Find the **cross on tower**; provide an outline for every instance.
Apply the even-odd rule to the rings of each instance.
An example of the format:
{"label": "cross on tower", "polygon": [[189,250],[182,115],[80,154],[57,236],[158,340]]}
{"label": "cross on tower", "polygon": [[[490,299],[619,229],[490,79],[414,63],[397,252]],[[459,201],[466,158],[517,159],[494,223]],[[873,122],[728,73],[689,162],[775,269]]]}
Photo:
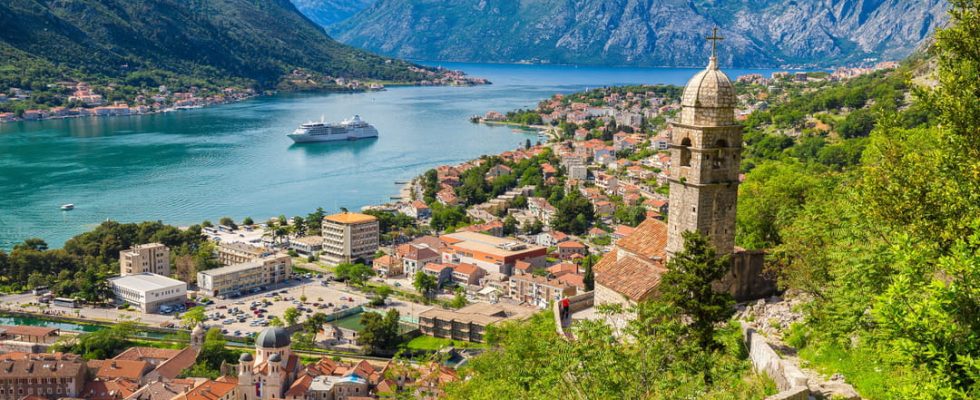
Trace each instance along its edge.
{"label": "cross on tower", "polygon": [[712,41],[712,52],[711,56],[716,58],[716,45],[718,41],[723,40],[724,40],[724,37],[722,37],[718,36],[718,29],[716,26],[713,30],[712,36],[707,37],[706,39]]}

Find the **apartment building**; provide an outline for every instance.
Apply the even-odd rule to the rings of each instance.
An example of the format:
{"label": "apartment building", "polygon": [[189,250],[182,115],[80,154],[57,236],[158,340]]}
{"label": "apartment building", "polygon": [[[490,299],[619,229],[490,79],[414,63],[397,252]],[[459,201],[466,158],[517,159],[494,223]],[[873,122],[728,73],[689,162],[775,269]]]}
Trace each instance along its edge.
{"label": "apartment building", "polygon": [[549,279],[548,277],[529,274],[523,275],[515,275],[510,278],[510,286],[509,297],[510,297],[520,302],[535,306],[542,309],[548,307],[550,302],[559,300],[563,297],[576,295],[576,288],[558,279]]}
{"label": "apartment building", "polygon": [[262,287],[285,281],[291,277],[291,259],[288,255],[278,254],[242,263],[205,271],[198,272],[197,279],[198,286],[202,292],[214,296],[236,296],[244,294],[250,291],[259,291]]}
{"label": "apartment building", "polygon": [[527,308],[503,303],[494,304],[482,303],[476,303],[454,311],[437,308],[430,309],[419,314],[419,325],[421,333],[434,337],[482,343],[487,326],[502,321],[516,319],[523,319],[531,315],[533,311]]}
{"label": "apartment building", "polygon": [[150,243],[135,246],[120,252],[120,275],[124,276],[133,274],[152,273],[165,276],[169,276],[171,273],[169,254],[169,250],[165,245],[158,243]]}
{"label": "apartment building", "polygon": [[335,264],[350,262],[359,259],[366,260],[372,258],[380,243],[380,232],[377,218],[364,214],[347,212],[324,217],[321,233],[323,237],[323,244],[321,256],[321,260]]}
{"label": "apartment building", "polygon": [[21,354],[6,354],[0,362],[0,400],[16,400],[32,396],[49,399],[70,398],[78,398],[85,384],[86,364],[79,356],[71,354]]}
{"label": "apartment building", "polygon": [[232,242],[230,243],[220,243],[217,248],[217,255],[220,262],[224,265],[233,265],[248,262],[272,254],[269,250],[251,245],[247,243],[239,242]]}

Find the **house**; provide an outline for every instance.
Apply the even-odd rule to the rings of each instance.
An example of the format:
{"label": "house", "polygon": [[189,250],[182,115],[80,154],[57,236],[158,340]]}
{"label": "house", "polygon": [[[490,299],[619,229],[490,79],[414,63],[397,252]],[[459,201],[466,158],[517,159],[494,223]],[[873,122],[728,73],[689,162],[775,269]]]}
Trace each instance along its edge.
{"label": "house", "polygon": [[403,265],[403,273],[412,276],[422,267],[428,263],[439,262],[441,256],[439,252],[428,246],[423,244],[414,244],[410,243],[398,246],[396,253],[402,261]]}
{"label": "house", "polygon": [[414,218],[419,219],[425,219],[431,217],[431,209],[423,202],[419,200],[415,200],[402,208],[402,212],[407,215]]}
{"label": "house", "polygon": [[595,185],[601,189],[605,192],[609,194],[615,194],[617,190],[618,180],[614,175],[609,174],[600,172],[595,174]]}
{"label": "house", "polygon": [[503,227],[504,228],[503,222],[499,220],[495,220],[487,223],[467,226],[459,229],[458,231],[463,232],[463,231],[470,232],[484,233],[492,236],[499,237],[505,236],[504,235]]}
{"label": "house", "polygon": [[614,229],[612,236],[615,239],[620,239],[627,236],[631,235],[635,230],[635,228],[625,225],[617,225]]}
{"label": "house", "polygon": [[534,217],[543,222],[546,223],[553,220],[558,210],[545,199],[541,197],[529,197],[527,200],[528,210]]}
{"label": "house", "polygon": [[432,262],[426,264],[422,269],[422,272],[428,275],[435,277],[439,287],[453,280],[452,277],[453,268],[451,265]]}
{"label": "house", "polygon": [[587,252],[587,247],[580,242],[576,241],[565,241],[557,244],[559,258],[565,260],[572,259],[574,255],[585,256]]}
{"label": "house", "polygon": [[552,178],[556,176],[558,172],[556,168],[549,163],[545,163],[541,165],[541,169],[543,174],[543,178],[546,179]]}
{"label": "house", "polygon": [[501,176],[511,174],[512,171],[513,170],[505,165],[499,164],[490,168],[486,174],[485,177],[486,180],[491,181]]}
{"label": "house", "polygon": [[543,232],[537,235],[535,239],[537,244],[548,247],[555,246],[564,241],[568,240],[568,235],[562,232],[558,231],[551,231],[547,232]]}
{"label": "house", "polygon": [[594,209],[596,214],[603,215],[612,215],[615,211],[615,205],[609,201],[605,200],[601,200],[593,203]]}
{"label": "house", "polygon": [[461,285],[478,285],[480,281],[486,274],[484,270],[472,264],[462,263],[452,267],[452,272],[451,277],[454,282]]}
{"label": "house", "polygon": [[402,275],[404,272],[404,266],[403,262],[399,257],[386,254],[373,260],[372,268],[379,276],[387,278]]}
{"label": "house", "polygon": [[509,297],[521,303],[525,303],[542,309],[547,307],[551,302],[559,300],[563,297],[576,295],[577,291],[575,287],[561,283],[558,279],[530,274],[525,275],[515,275],[511,277]]}
{"label": "house", "polygon": [[451,206],[457,205],[459,201],[454,191],[450,189],[443,189],[436,194],[436,198],[438,202],[444,205]]}

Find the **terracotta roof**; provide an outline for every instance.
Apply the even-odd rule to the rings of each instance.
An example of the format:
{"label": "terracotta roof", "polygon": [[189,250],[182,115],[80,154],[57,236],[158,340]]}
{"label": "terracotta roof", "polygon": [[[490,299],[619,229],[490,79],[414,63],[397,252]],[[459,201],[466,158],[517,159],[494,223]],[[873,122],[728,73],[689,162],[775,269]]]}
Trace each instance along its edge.
{"label": "terracotta roof", "polygon": [[532,265],[528,262],[523,260],[519,260],[515,262],[515,269],[524,272],[530,272],[532,269]]}
{"label": "terracotta roof", "polygon": [[209,380],[196,387],[187,393],[177,397],[174,399],[199,400],[217,400],[227,395],[236,388],[237,384],[228,382],[220,382]]}
{"label": "terracotta roof", "polygon": [[123,399],[131,395],[140,388],[136,383],[123,379],[115,379],[108,381],[91,381],[86,383],[81,393],[81,397],[87,399],[103,400],[118,399]]}
{"label": "terracotta roof", "polygon": [[556,264],[546,269],[551,274],[557,277],[566,274],[576,274],[579,268],[576,264],[568,262],[561,262],[563,263]]}
{"label": "terracotta roof", "polygon": [[476,272],[480,268],[474,265],[465,263],[461,263],[453,267],[454,271],[460,273],[470,275]]}
{"label": "terracotta roof", "polygon": [[96,375],[99,378],[106,380],[118,378],[128,379],[134,381],[138,381],[147,372],[152,370],[152,366],[147,362],[143,361],[125,360],[104,360],[101,364]]}
{"label": "terracotta roof", "polygon": [[584,276],[582,275],[568,273],[557,277],[558,281],[566,285],[575,287],[578,289],[585,289]]}
{"label": "terracotta roof", "polygon": [[665,249],[668,237],[667,224],[661,220],[653,219],[648,219],[643,222],[630,234],[617,241],[616,246],[629,252],[644,257],[652,259],[657,258],[663,258],[665,255]]}
{"label": "terracotta roof", "polygon": [[41,337],[48,336],[59,331],[57,328],[52,328],[32,326],[0,326],[0,331],[8,335]]}
{"label": "terracotta roof", "polygon": [[129,348],[112,359],[117,360],[144,361],[148,359],[158,359],[167,360],[177,355],[182,350],[170,349],[163,349],[157,348],[136,346]]}
{"label": "terracotta roof", "polygon": [[286,392],[284,396],[286,398],[302,398],[306,395],[309,390],[309,388],[313,381],[313,376],[307,374],[303,374],[298,378],[296,379]]}
{"label": "terracotta roof", "polygon": [[423,269],[438,273],[447,268],[451,268],[450,266],[443,264],[430,262],[425,265]]}
{"label": "terracotta roof", "polygon": [[341,213],[328,216],[324,217],[324,219],[333,222],[344,224],[353,224],[369,222],[375,221],[378,219],[367,214],[355,213],[351,213]]}
{"label": "terracotta roof", "polygon": [[562,242],[558,243],[557,247],[562,248],[585,248],[585,245],[579,242],[575,241],[564,241],[566,242]]}
{"label": "terracotta roof", "polygon": [[617,225],[614,230],[613,234],[616,235],[623,236],[627,236],[631,234],[635,231],[635,228],[624,225]]}
{"label": "terracotta roof", "polygon": [[634,301],[640,301],[649,298],[655,291],[666,269],[658,263],[643,260],[638,257],[626,254],[620,255],[617,249],[606,254],[594,267],[596,283],[623,295]]}
{"label": "terracotta roof", "polygon": [[160,376],[169,379],[175,378],[184,370],[191,367],[195,363],[197,356],[196,350],[190,347],[186,347],[171,358],[157,366],[156,370]]}

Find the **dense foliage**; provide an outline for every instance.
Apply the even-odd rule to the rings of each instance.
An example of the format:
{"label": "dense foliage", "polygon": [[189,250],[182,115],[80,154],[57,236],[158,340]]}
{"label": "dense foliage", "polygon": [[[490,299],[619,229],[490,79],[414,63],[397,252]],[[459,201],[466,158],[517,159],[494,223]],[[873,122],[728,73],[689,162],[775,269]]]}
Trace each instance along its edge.
{"label": "dense foliage", "polygon": [[[106,279],[119,271],[119,252],[136,244],[158,242],[168,246],[176,256],[188,255],[193,258],[205,241],[199,226],[193,226],[186,230],[180,230],[175,227],[156,222],[131,223],[125,224],[107,221],[91,231],[78,235],[67,241],[62,249],[49,249],[42,239],[29,239],[15,246],[9,254],[0,251],[0,282],[7,291],[16,291],[41,286],[49,286],[57,295],[78,298],[90,301],[102,301],[111,294]],[[197,261],[203,266],[211,265],[213,256],[199,257]]]}
{"label": "dense foliage", "polygon": [[[888,76],[876,75],[869,79],[834,91],[856,99],[849,106],[859,107],[861,97],[875,98],[874,104],[863,104],[875,121],[867,139],[846,139],[853,123],[862,135],[867,129],[864,115],[852,119],[853,111],[837,126],[843,143],[862,140],[859,162],[848,162],[845,168],[812,157],[813,151],[805,151],[806,138],[790,144],[782,154],[759,163],[748,175],[740,197],[739,242],[752,246],[772,247],[770,261],[784,286],[810,293],[815,300],[806,307],[806,322],[793,328],[792,341],[825,372],[843,372],[863,395],[873,398],[934,399],[980,398],[980,233],[980,52],[980,11],[975,0],[955,0],[951,11],[953,25],[938,32],[928,60],[916,57]],[[910,87],[911,103],[906,103],[897,88]],[[920,84],[936,78],[936,86]]]}

